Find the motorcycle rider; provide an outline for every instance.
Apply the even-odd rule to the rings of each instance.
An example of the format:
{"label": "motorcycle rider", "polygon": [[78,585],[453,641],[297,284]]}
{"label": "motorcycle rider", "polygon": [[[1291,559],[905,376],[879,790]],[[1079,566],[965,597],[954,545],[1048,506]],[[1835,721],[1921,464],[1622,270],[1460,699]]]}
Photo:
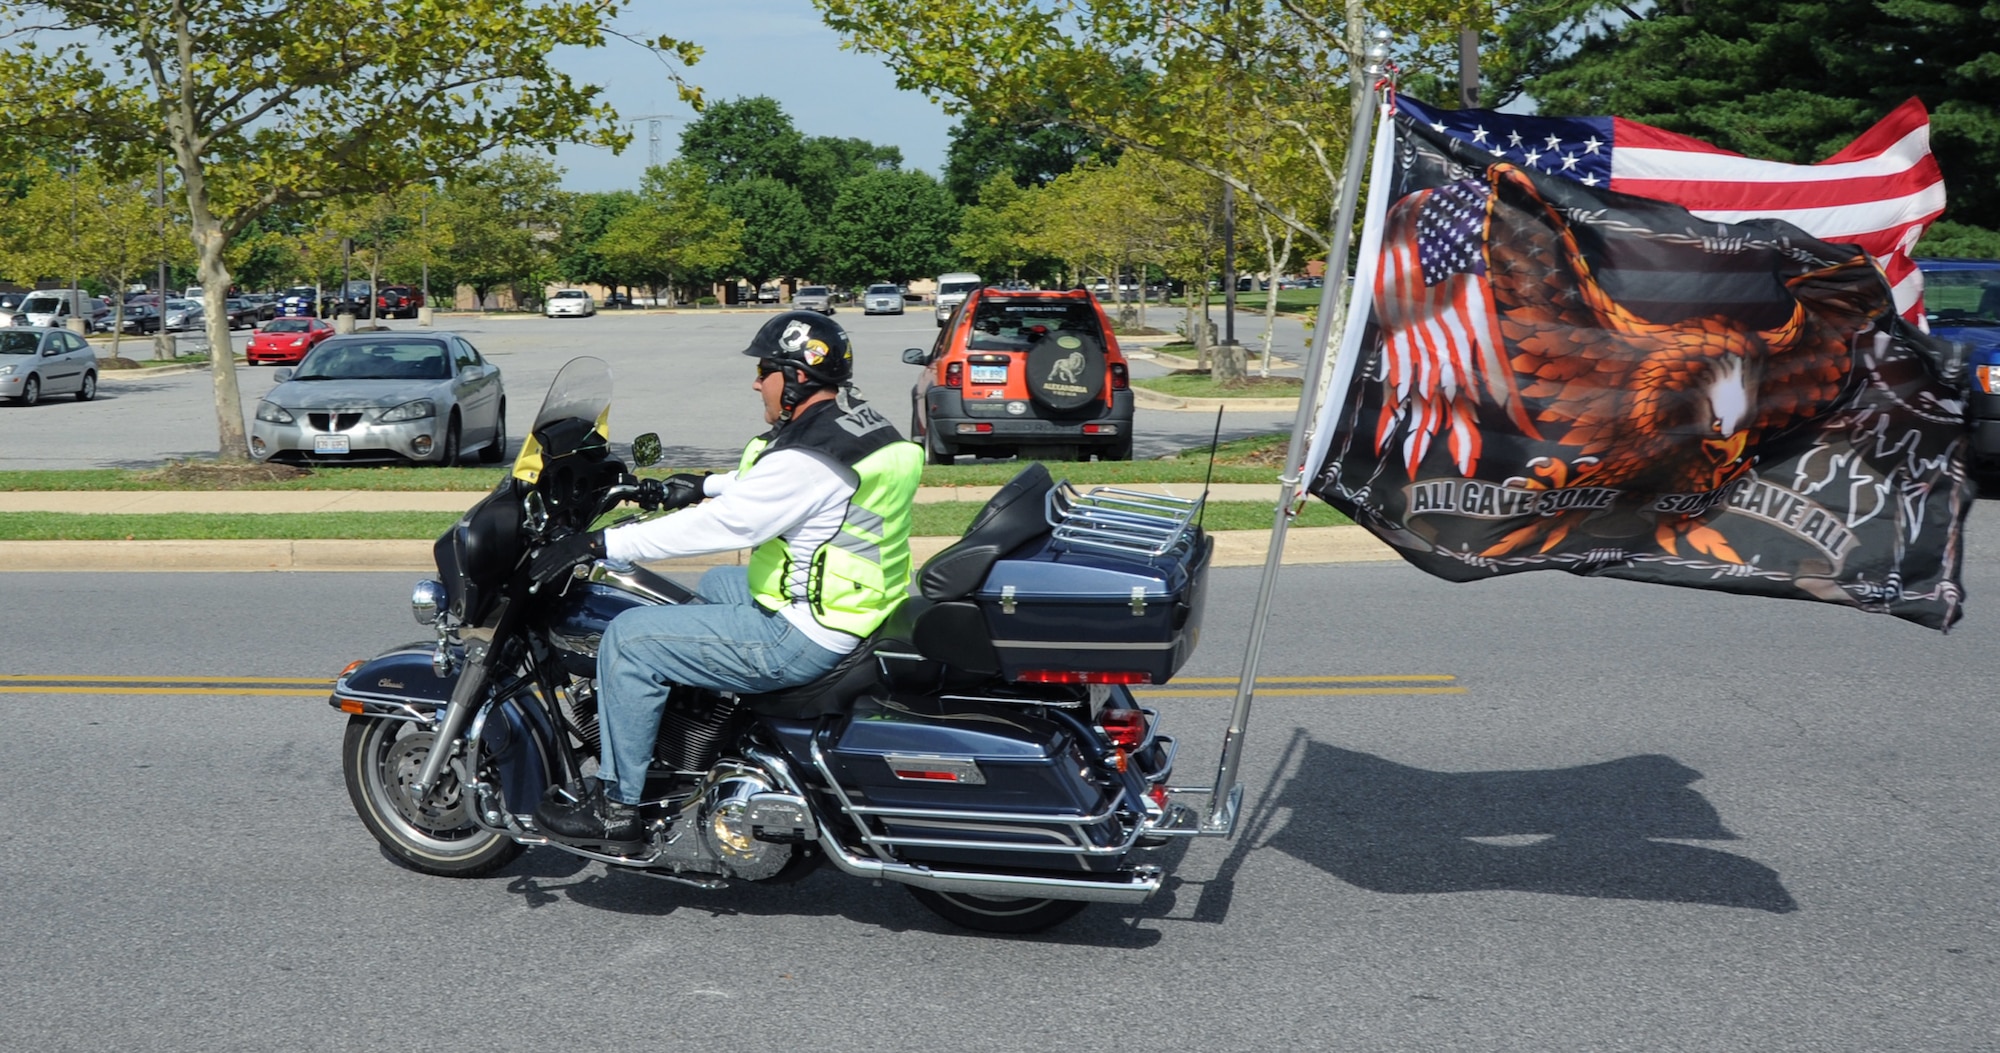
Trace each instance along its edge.
{"label": "motorcycle rider", "polygon": [[550,791],[535,814],[540,829],[563,842],[622,853],[638,850],[644,838],[637,810],[669,693],[675,684],[737,693],[763,693],[810,682],[825,674],[882,624],[905,597],[910,580],[909,523],[924,456],[887,418],[851,395],[852,349],[844,330],[817,312],[793,311],[777,315],[762,326],[743,353],[758,360],[757,390],[770,430],[748,442],[736,470],[728,474],[676,475],[665,481],[667,516],[559,540],[535,553],[529,573],[538,582],[555,580],[589,556],[626,561],[683,558],[753,547],[749,565],[716,567],[704,573],[696,590],[705,602],[637,608],[619,614],[607,628],[598,653],[600,764],[597,775]]}

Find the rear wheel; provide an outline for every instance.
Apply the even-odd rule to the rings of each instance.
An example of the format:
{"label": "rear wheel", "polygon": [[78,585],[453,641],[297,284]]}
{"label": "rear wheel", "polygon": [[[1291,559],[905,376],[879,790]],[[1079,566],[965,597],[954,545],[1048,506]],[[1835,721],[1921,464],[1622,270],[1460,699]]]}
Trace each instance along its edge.
{"label": "rear wheel", "polygon": [[955,464],[956,450],[948,445],[940,446],[934,435],[927,429],[920,430],[919,426],[923,423],[920,412],[913,410],[910,434],[914,440],[921,434],[920,440],[924,447],[928,465],[946,466]]}
{"label": "rear wheel", "polygon": [[80,386],[74,397],[80,402],[86,402],[94,399],[97,389],[97,377],[95,371],[86,371]]}
{"label": "rear wheel", "polygon": [[911,895],[928,909],[955,924],[978,931],[1013,934],[1033,933],[1055,926],[1081,912],[1089,903],[1082,901],[1016,898],[992,898],[954,892],[948,893],[906,886]]}
{"label": "rear wheel", "polygon": [[479,452],[479,461],[489,464],[499,462],[504,456],[506,445],[506,408],[504,400],[500,405],[496,420],[495,431],[491,443]]}
{"label": "rear wheel", "polygon": [[486,875],[514,860],[524,847],[503,835],[478,828],[472,821],[470,801],[457,765],[448,766],[436,791],[423,803],[418,803],[409,789],[435,741],[434,734],[409,721],[351,716],[343,740],[342,763],[347,789],[356,812],[370,832],[398,863],[421,872],[442,876],[475,877]]}

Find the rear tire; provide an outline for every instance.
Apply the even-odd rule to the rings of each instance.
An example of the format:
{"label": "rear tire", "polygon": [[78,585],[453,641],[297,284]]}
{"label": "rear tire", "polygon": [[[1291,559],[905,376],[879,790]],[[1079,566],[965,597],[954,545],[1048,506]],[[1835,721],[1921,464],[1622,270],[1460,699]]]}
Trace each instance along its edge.
{"label": "rear tire", "polygon": [[87,371],[84,376],[81,385],[74,396],[77,401],[82,402],[91,401],[95,397],[97,389],[97,377],[95,371]]}
{"label": "rear tire", "polygon": [[495,433],[490,443],[479,451],[479,462],[487,464],[498,463],[504,456],[506,445],[506,408],[504,400],[500,405],[496,420]]}
{"label": "rear tire", "polygon": [[520,855],[524,847],[506,836],[477,828],[470,818],[470,803],[456,773],[448,768],[430,804],[419,808],[411,800],[407,787],[420,768],[433,736],[412,722],[355,716],[348,721],[342,749],[342,767],[352,803],[363,824],[397,863],[420,872],[439,876],[480,877],[499,869]]}
{"label": "rear tire", "polygon": [[940,450],[933,435],[927,429],[921,432],[923,437],[918,440],[919,426],[922,421],[919,411],[913,410],[911,429],[912,439],[921,442],[925,450],[927,464],[935,466],[949,466],[955,464],[956,451],[948,446]]}
{"label": "rear tire", "polygon": [[1090,905],[1084,901],[1041,899],[991,898],[960,893],[946,893],[905,885],[913,897],[930,910],[954,924],[977,931],[1010,934],[1024,934],[1042,931],[1068,920]]}

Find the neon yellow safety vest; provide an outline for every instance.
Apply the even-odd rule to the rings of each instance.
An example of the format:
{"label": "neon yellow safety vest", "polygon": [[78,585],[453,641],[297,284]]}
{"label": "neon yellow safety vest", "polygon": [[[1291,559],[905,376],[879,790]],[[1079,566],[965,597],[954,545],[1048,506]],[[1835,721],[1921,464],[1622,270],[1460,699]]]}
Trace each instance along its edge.
{"label": "neon yellow safety vest", "polygon": [[[739,477],[770,449],[795,449],[821,457],[854,477],[856,485],[839,531],[809,554],[795,553],[783,536],[764,542],[752,551],[747,580],[756,603],[775,612],[803,598],[819,625],[863,639],[875,631],[906,597],[911,577],[910,534],[912,507],[924,460],[921,447],[900,438],[889,420],[859,402],[844,412],[833,402],[782,429],[775,440],[763,435],[749,442],[738,466]],[[796,595],[791,580],[801,558],[809,564],[804,595]]]}

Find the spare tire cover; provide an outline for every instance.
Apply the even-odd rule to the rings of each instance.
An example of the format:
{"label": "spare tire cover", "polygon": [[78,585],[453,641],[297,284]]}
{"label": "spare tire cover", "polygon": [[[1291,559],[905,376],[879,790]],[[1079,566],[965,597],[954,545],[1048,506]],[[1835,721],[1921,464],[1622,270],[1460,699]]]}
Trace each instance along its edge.
{"label": "spare tire cover", "polygon": [[1038,342],[1029,351],[1026,364],[1028,387],[1035,400],[1057,410],[1076,409],[1102,397],[1105,378],[1105,354],[1099,342],[1087,334],[1059,330]]}

